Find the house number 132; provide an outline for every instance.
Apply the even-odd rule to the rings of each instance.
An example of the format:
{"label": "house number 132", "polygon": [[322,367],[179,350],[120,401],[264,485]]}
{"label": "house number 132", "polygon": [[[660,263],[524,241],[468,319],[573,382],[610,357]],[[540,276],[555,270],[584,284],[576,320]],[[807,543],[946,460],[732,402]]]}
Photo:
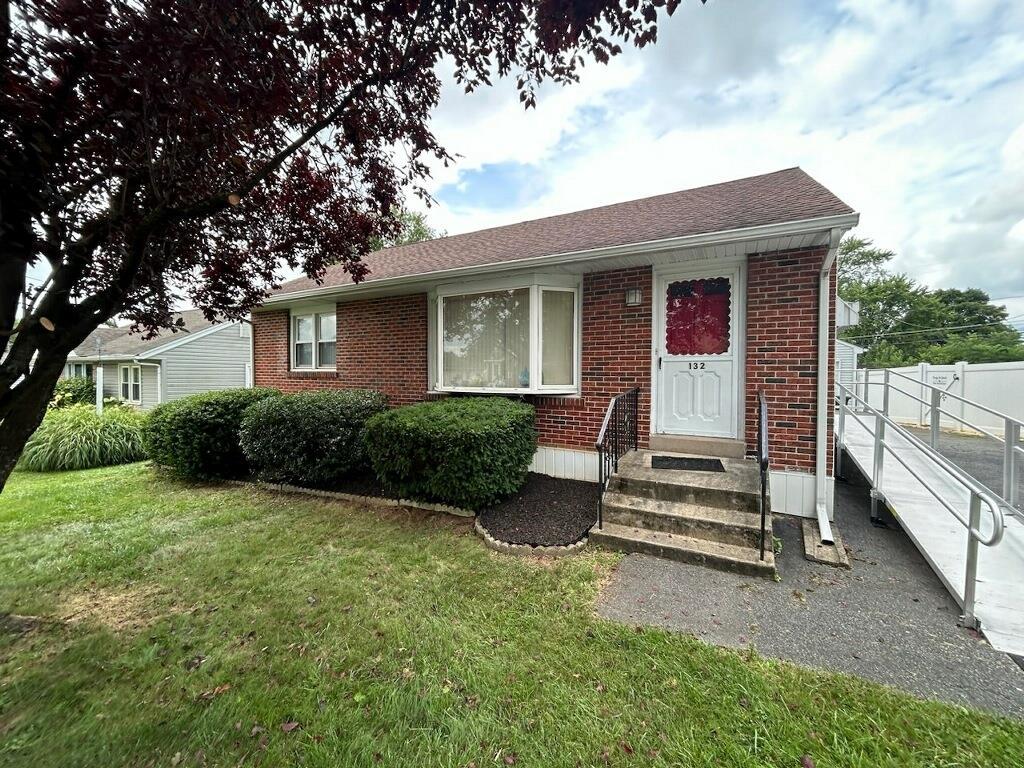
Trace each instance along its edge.
{"label": "house number 132", "polygon": [[696,370],[705,368],[705,362],[688,362],[688,370]]}

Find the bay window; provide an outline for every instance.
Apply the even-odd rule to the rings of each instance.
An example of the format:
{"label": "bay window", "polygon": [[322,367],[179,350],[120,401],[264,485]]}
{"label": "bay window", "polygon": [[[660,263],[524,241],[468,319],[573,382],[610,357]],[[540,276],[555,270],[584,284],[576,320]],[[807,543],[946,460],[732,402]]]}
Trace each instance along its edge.
{"label": "bay window", "polygon": [[457,286],[439,289],[437,305],[438,353],[437,387],[443,391],[483,391],[535,393],[572,393],[578,391],[578,290],[574,285],[564,287],[543,285],[538,281],[515,281],[507,287],[461,292]]}
{"label": "bay window", "polygon": [[334,312],[311,312],[307,314],[294,314],[291,319],[292,327],[292,369],[336,369],[336,317]]}

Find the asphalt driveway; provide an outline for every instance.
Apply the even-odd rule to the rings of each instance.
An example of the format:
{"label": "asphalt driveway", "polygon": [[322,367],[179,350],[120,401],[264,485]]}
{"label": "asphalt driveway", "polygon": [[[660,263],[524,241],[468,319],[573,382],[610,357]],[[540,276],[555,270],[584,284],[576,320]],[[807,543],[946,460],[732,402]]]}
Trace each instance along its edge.
{"label": "asphalt driveway", "polygon": [[[939,434],[938,449],[940,453],[995,493],[1002,495],[1003,471],[1003,445],[990,438],[978,435],[944,431]],[[1018,493],[1017,509],[1024,510],[1024,458],[1018,452],[1015,456]],[[908,431],[927,443],[930,438],[930,430],[907,426]]]}
{"label": "asphalt driveway", "polygon": [[838,526],[850,552],[852,568],[846,571],[804,560],[799,520],[776,517],[774,533],[782,542],[782,553],[777,559],[781,582],[742,576],[643,555],[627,555],[599,599],[598,610],[602,616],[631,624],[655,625],[692,634],[712,644],[739,648],[753,646],[762,654],[808,666],[850,673],[918,695],[1024,718],[1024,671],[1013,659],[995,650],[978,634],[956,626],[959,609],[911,542],[899,529],[880,529],[870,526],[867,488],[839,482],[836,487]]}

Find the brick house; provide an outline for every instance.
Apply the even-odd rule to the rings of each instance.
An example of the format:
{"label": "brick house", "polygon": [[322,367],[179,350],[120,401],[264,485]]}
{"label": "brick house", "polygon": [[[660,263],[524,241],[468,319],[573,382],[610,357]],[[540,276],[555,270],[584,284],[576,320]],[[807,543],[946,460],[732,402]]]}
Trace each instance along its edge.
{"label": "brick house", "polygon": [[754,451],[757,392],[764,391],[770,407],[772,510],[806,516],[830,514],[832,493],[831,395],[834,347],[835,253],[842,235],[857,223],[858,214],[803,171],[795,168],[755,177],[394,248],[368,255],[369,277],[355,285],[341,268],[328,270],[320,284],[304,278],[285,283],[253,314],[255,384],[288,392],[317,388],[373,388],[386,393],[394,406],[464,392],[522,397],[536,405],[539,445],[533,470],[557,476],[596,480],[594,443],[611,397],[634,386],[641,389],[640,430],[642,447],[739,458]]}

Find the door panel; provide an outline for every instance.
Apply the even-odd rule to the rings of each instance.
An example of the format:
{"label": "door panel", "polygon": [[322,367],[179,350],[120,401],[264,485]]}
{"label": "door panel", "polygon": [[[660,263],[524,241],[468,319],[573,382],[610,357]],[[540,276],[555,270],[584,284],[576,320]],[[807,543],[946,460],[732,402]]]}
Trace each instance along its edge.
{"label": "door panel", "polygon": [[658,396],[656,422],[659,433],[736,437],[737,381],[736,333],[739,271],[733,269],[659,279],[659,311],[657,337],[659,346]]}

